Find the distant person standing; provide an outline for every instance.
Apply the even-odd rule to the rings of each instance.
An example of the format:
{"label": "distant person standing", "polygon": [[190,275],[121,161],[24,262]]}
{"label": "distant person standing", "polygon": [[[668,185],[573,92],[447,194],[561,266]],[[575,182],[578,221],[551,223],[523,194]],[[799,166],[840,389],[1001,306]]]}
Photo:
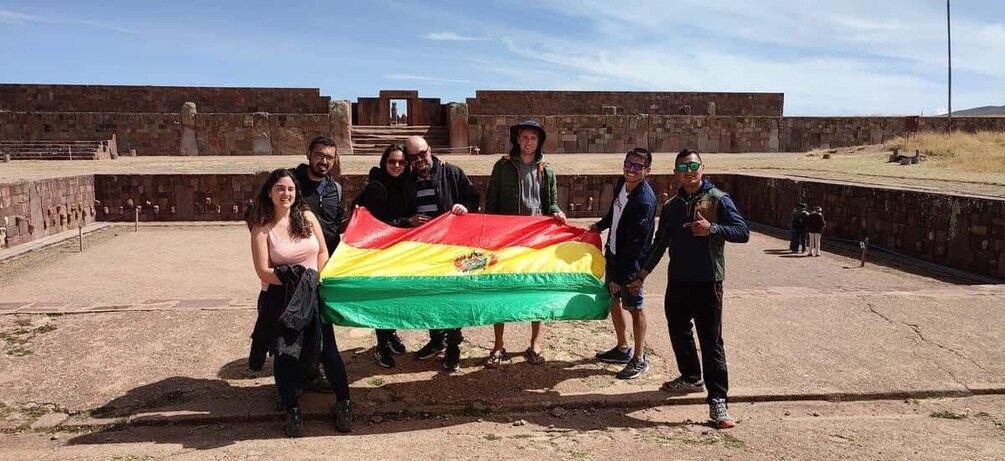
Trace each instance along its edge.
{"label": "distant person standing", "polygon": [[790,219],[790,251],[793,253],[801,253],[806,251],[807,241],[807,237],[806,220],[808,216],[807,208],[807,204],[800,202],[793,210]]}
{"label": "distant person standing", "polygon": [[[725,274],[725,242],[742,243],[749,241],[749,231],[746,223],[729,196],[703,177],[704,167],[699,152],[692,150],[681,150],[675,158],[674,177],[680,187],[676,195],[663,205],[655,242],[643,268],[629,288],[637,290],[665,253],[669,252],[668,282],[664,304],[671,342],[681,376],[662,385],[663,391],[679,394],[700,392],[703,386],[702,377],[708,390],[709,415],[719,429],[732,428],[735,424],[727,409],[728,374],[722,334],[723,281]],[[692,328],[692,320],[702,349],[700,360],[696,350]]]}
{"label": "distant person standing", "polygon": [[809,255],[817,257],[820,255],[820,250],[822,234],[823,231],[826,226],[826,222],[822,213],[822,207],[818,206],[815,206],[807,218],[807,228],[809,239]]}

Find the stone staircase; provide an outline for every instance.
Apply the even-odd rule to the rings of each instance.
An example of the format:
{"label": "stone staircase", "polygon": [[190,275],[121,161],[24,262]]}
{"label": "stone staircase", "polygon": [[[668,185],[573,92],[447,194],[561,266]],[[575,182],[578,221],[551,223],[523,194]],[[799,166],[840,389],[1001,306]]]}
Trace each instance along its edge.
{"label": "stone staircase", "polygon": [[115,137],[109,140],[99,141],[53,141],[31,140],[14,140],[0,141],[0,158],[14,160],[98,160],[112,158],[117,155],[117,147]]}
{"label": "stone staircase", "polygon": [[407,137],[415,135],[424,137],[435,153],[449,153],[449,133],[446,126],[417,126],[397,125],[395,126],[353,126],[351,131],[353,150],[354,155],[380,155],[387,146],[393,143],[403,143]]}

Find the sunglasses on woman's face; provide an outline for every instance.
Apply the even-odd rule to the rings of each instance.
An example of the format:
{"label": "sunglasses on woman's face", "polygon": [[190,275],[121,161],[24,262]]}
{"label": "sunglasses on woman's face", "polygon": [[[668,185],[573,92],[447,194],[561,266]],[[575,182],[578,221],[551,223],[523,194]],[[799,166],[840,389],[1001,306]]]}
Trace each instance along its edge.
{"label": "sunglasses on woman's face", "polygon": [[693,162],[680,163],[675,165],[675,171],[681,173],[685,173],[689,171],[693,172],[697,172],[700,168],[702,164],[699,162],[691,161]]}
{"label": "sunglasses on woman's face", "polygon": [[405,166],[408,164],[407,161],[403,160],[387,160],[386,162],[388,166]]}
{"label": "sunglasses on woman's face", "polygon": [[645,169],[646,165],[642,163],[633,162],[629,160],[624,160],[624,169],[630,169],[636,171],[641,171]]}

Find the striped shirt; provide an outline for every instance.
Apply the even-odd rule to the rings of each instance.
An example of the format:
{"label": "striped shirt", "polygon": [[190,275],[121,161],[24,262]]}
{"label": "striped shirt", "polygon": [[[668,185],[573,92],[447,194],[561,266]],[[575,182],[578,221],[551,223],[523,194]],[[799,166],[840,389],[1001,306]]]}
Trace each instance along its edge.
{"label": "striped shirt", "polygon": [[433,183],[431,179],[424,180],[418,178],[416,190],[416,209],[417,213],[426,214],[433,217],[439,216],[444,211],[439,208],[439,203]]}

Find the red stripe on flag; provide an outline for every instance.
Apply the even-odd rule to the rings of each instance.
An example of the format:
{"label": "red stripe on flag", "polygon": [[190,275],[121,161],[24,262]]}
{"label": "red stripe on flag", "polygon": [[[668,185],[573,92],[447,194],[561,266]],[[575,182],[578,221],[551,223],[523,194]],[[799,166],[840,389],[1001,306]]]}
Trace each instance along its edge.
{"label": "red stripe on flag", "polygon": [[352,219],[343,235],[342,242],[358,249],[384,249],[400,241],[473,247],[494,250],[510,247],[523,247],[539,249],[563,242],[580,241],[601,248],[600,234],[583,228],[560,224],[551,216],[517,216],[471,213],[461,216],[446,213],[417,228],[400,228],[391,226],[376,219],[362,206],[354,210]]}

